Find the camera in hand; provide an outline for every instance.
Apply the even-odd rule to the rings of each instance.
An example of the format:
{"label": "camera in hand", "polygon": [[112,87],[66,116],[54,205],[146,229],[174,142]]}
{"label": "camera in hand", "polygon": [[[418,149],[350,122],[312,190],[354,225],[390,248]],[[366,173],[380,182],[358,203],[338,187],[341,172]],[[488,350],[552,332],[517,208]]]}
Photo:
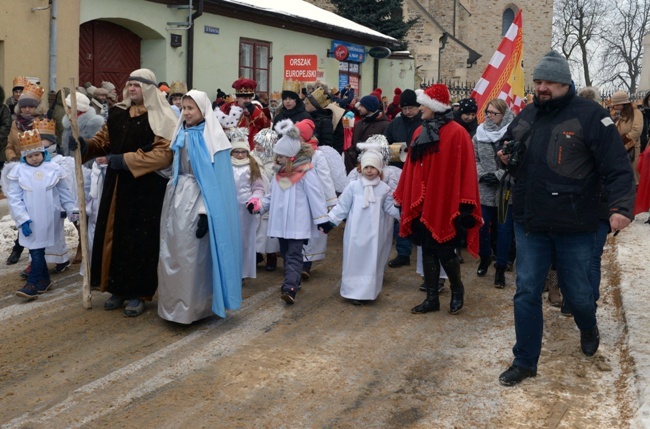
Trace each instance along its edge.
{"label": "camera in hand", "polygon": [[514,168],[518,168],[520,164],[523,159],[526,148],[525,144],[518,141],[511,141],[505,144],[502,149],[502,153],[505,155],[509,155],[508,166]]}

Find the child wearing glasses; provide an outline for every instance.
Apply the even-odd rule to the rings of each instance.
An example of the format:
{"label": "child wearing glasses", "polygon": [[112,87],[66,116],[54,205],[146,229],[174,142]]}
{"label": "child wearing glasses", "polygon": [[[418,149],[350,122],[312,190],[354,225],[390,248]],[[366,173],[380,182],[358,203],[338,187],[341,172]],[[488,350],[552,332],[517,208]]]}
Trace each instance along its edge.
{"label": "child wearing glasses", "polygon": [[163,203],[160,232],[161,236],[158,272],[158,313],[163,319],[178,323],[188,324],[214,314],[224,318],[226,309],[239,310],[242,301],[241,290],[241,240],[235,183],[231,168],[230,155],[231,145],[221,126],[212,112],[211,103],[206,93],[192,90],[182,97],[183,109],[175,130],[171,148],[174,154],[172,177],[168,183]]}
{"label": "child wearing glasses", "polygon": [[256,233],[260,217],[252,215],[247,209],[248,204],[252,204],[254,208],[260,209],[260,199],[265,196],[266,178],[262,173],[262,168],[255,157],[251,155],[248,139],[248,129],[238,128],[229,133],[232,145],[231,160],[237,195],[237,204],[240,223],[242,243],[242,271],[241,278],[256,278]]}

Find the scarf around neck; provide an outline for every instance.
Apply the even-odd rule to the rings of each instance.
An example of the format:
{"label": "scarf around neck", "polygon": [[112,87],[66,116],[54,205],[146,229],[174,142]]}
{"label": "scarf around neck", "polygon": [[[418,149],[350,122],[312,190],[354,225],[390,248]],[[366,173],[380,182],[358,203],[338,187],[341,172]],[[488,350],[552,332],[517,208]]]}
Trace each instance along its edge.
{"label": "scarf around neck", "polygon": [[239,159],[232,156],[231,157],[231,161],[232,165],[237,166],[249,165],[250,163],[250,158],[248,155],[247,157],[243,159]]}
{"label": "scarf around neck", "polygon": [[282,190],[286,190],[302,179],[308,170],[313,168],[310,157],[302,156],[293,162],[293,167],[291,173],[287,173],[284,166],[281,167],[277,166],[273,167],[275,168],[279,167],[275,176],[275,178]]}
{"label": "scarf around neck", "polygon": [[375,203],[376,199],[374,191],[374,188],[379,184],[380,180],[379,176],[372,179],[368,179],[364,177],[361,177],[361,183],[363,187],[364,191],[364,197],[363,208],[369,207],[370,203]]}
{"label": "scarf around neck", "polygon": [[439,152],[439,145],[440,139],[439,135],[441,126],[442,127],[453,120],[453,110],[447,110],[446,112],[434,115],[433,119],[423,120],[422,123],[422,127],[425,132],[421,132],[416,141],[412,143],[411,147],[409,149],[411,162],[420,161],[424,155],[428,153],[434,153]]}

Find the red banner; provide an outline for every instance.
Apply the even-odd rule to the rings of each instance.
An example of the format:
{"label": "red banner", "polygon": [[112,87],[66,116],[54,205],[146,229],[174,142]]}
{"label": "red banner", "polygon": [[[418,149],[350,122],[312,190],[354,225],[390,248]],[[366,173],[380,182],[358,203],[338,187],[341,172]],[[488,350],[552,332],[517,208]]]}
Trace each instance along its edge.
{"label": "red banner", "polygon": [[522,10],[520,10],[514,20],[473,91],[471,97],[476,100],[478,107],[477,117],[479,122],[484,122],[484,111],[486,103],[495,98],[504,99],[513,113],[518,114],[525,106],[524,88],[523,49]]}
{"label": "red banner", "polygon": [[317,65],[318,59],[317,55],[284,55],[284,80],[289,80],[307,82],[313,82],[317,80]]}

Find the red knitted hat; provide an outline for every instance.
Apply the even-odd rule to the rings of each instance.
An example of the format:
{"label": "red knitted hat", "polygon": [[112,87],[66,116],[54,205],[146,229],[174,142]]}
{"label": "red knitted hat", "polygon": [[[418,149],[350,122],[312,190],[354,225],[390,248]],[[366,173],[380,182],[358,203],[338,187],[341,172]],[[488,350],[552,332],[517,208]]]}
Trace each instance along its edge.
{"label": "red knitted hat", "polygon": [[295,124],[295,127],[299,130],[301,138],[306,142],[309,142],[312,138],[314,133],[315,125],[313,121],[309,119],[305,119]]}
{"label": "red knitted hat", "polygon": [[417,100],[421,105],[424,105],[432,109],[433,111],[442,113],[451,108],[450,103],[450,94],[447,86],[443,84],[434,84],[423,90],[416,90]]}
{"label": "red knitted hat", "polygon": [[400,95],[402,94],[402,90],[400,88],[396,88],[394,91],[394,93],[393,104],[399,106],[400,104]]}
{"label": "red knitted hat", "polygon": [[381,88],[376,88],[369,94],[375,96],[381,103],[382,96],[382,92]]}

